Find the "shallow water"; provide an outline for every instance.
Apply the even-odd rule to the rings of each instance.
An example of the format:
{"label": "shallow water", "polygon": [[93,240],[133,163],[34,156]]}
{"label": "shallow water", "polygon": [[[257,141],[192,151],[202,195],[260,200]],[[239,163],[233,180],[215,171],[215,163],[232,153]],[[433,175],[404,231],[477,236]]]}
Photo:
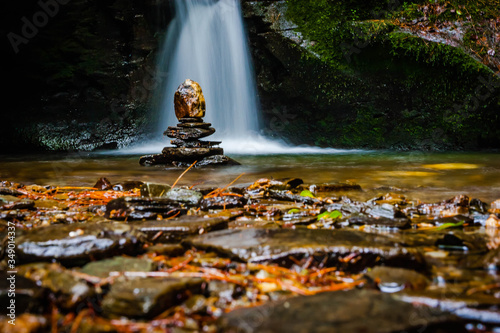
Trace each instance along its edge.
{"label": "shallow water", "polygon": [[[422,153],[364,152],[340,151],[333,154],[312,154],[246,155],[228,154],[233,158],[240,162],[241,166],[198,169],[191,169],[182,178],[178,185],[206,187],[215,186],[225,186],[241,174],[245,173],[234,185],[246,184],[263,177],[270,178],[300,177],[306,184],[319,183],[352,182],[362,185],[364,192],[350,194],[354,199],[365,200],[377,194],[392,191],[386,187],[395,187],[411,198],[416,198],[427,201],[448,199],[458,194],[465,194],[482,200],[489,203],[500,198],[500,153]],[[29,184],[68,186],[93,186],[99,177],[106,177],[113,183],[131,180],[172,184],[182,174],[183,169],[159,167],[141,167],[138,162],[140,155],[120,155],[104,153],[90,153],[52,154],[0,157],[0,179]]]}

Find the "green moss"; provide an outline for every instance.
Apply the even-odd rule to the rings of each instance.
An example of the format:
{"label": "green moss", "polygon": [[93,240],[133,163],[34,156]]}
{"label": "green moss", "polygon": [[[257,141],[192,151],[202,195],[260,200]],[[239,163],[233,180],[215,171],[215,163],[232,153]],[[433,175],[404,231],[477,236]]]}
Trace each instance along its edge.
{"label": "green moss", "polygon": [[[311,63],[319,61],[330,68],[318,76],[317,86],[313,93],[314,102],[320,107],[313,117],[300,115],[296,121],[315,121],[307,128],[307,133],[313,136],[313,142],[320,146],[369,147],[405,146],[418,148],[441,147],[452,149],[474,147],[481,143],[495,146],[499,141],[498,118],[499,94],[493,92],[500,84],[499,80],[490,69],[474,59],[462,49],[443,44],[426,41],[418,37],[400,31],[394,19],[404,13],[407,18],[418,17],[423,1],[406,2],[397,7],[388,1],[372,1],[368,2],[346,1],[287,0],[288,6],[287,17],[297,24],[301,32],[309,39],[315,42],[311,49],[321,58],[306,57],[305,61]],[[498,121],[493,127],[486,120]],[[486,92],[479,97],[477,92],[481,89]],[[458,15],[455,10],[448,15]]]}

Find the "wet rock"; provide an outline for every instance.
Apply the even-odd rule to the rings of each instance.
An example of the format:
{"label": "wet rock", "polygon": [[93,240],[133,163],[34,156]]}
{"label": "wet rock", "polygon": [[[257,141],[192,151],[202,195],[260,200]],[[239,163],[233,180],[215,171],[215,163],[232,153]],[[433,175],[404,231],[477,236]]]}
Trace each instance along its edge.
{"label": "wet rock", "polygon": [[147,252],[150,253],[154,253],[158,255],[163,255],[171,257],[175,257],[184,254],[186,250],[182,245],[178,244],[165,244],[160,243],[147,247]]}
{"label": "wet rock", "polygon": [[11,210],[24,209],[28,209],[30,210],[35,208],[35,203],[33,200],[25,199],[20,199],[14,196],[10,195],[0,195],[0,210]]}
{"label": "wet rock", "polygon": [[81,272],[89,275],[96,276],[102,278],[107,278],[110,272],[122,272],[126,271],[131,272],[149,272],[155,270],[155,264],[151,261],[147,259],[136,258],[120,256],[115,257],[98,261],[94,261],[87,264],[81,268]]}
{"label": "wet rock", "polygon": [[149,221],[134,223],[134,226],[140,231],[145,234],[149,242],[156,243],[171,243],[178,242],[189,236],[196,235],[218,230],[226,229],[228,225],[227,219],[221,218],[207,218],[195,216],[183,216],[183,217],[170,220],[156,221]]}
{"label": "wet rock", "polygon": [[368,271],[366,274],[376,285],[381,292],[392,293],[404,290],[424,290],[430,283],[429,279],[425,276],[412,270],[381,266],[376,266]]}
{"label": "wet rock", "polygon": [[168,217],[176,215],[182,215],[186,213],[186,209],[182,207],[179,202],[168,198],[150,198],[128,197],[124,197],[112,200],[106,205],[106,210],[105,215],[107,218],[121,220],[131,220],[156,219],[160,213],[164,217]]}
{"label": "wet rock", "polygon": [[112,185],[110,181],[106,178],[105,177],[101,177],[96,183],[93,187],[99,190],[111,190],[113,186]]}
{"label": "wet rock", "polygon": [[192,140],[186,140],[174,139],[169,142],[177,147],[196,148],[206,148],[214,146],[216,146],[222,143],[221,141],[212,141]]}
{"label": "wet rock", "polygon": [[500,199],[491,203],[489,212],[492,213],[496,214],[500,214]]}
{"label": "wet rock", "polygon": [[197,82],[187,79],[178,87],[174,95],[174,107],[176,116],[178,119],[185,118],[201,118],[205,116],[205,111],[206,105],[202,90],[200,86]]}
{"label": "wet rock", "polygon": [[382,217],[390,219],[403,218],[407,217],[406,216],[399,208],[390,204],[385,203],[381,205],[376,205],[372,208],[368,209],[366,213],[373,217]]}
{"label": "wet rock", "polygon": [[202,210],[219,209],[227,209],[231,208],[242,207],[246,205],[248,201],[248,199],[242,196],[221,196],[217,197],[213,197],[202,199],[200,203],[200,207]]}
{"label": "wet rock", "polygon": [[430,221],[433,224],[437,226],[441,226],[449,223],[458,224],[462,223],[471,225],[474,223],[474,219],[470,218],[469,216],[461,215],[453,215],[455,216],[443,217],[437,217]]}
{"label": "wet rock", "polygon": [[177,127],[193,128],[207,128],[211,127],[211,123],[197,122],[182,122],[178,124],[177,123]]}
{"label": "wet rock", "polygon": [[55,299],[58,306],[67,310],[73,309],[77,306],[91,300],[95,295],[94,288],[89,283],[82,279],[77,277],[63,267],[58,264],[40,263],[24,265],[18,267],[18,274],[36,282],[40,286],[49,290]]}
{"label": "wet rock", "polygon": [[18,196],[21,196],[25,194],[15,189],[4,187],[0,187],[0,195]]}
{"label": "wet rock", "polygon": [[258,307],[238,309],[225,314],[219,319],[220,332],[234,333],[239,332],[287,332],[291,333],[308,332],[312,333],[317,332],[361,332],[368,333],[417,332],[425,330],[425,332],[467,332],[462,321],[458,318],[448,313],[431,309],[425,306],[413,305],[397,300],[391,295],[368,290],[352,290],[348,291],[326,292],[311,296],[302,296],[271,302]]}
{"label": "wet rock", "polygon": [[240,163],[231,158],[228,157],[224,155],[215,155],[213,156],[206,157],[199,161],[195,164],[195,168],[196,167],[219,166],[224,165],[228,166],[233,165],[240,165]]}
{"label": "wet rock", "polygon": [[139,232],[133,227],[129,225],[121,223],[87,223],[85,224],[57,225],[39,228],[28,231],[17,237],[17,249],[16,253],[20,263],[39,261],[59,261],[65,265],[74,266],[81,265],[94,259],[104,258],[122,254],[135,254],[141,246],[145,236]]}
{"label": "wet rock", "polygon": [[366,226],[370,228],[381,230],[403,230],[411,228],[411,220],[407,218],[391,218],[381,217],[377,218],[364,216],[355,216],[357,217],[352,217],[348,219],[348,223],[351,225],[363,226],[362,225]]}
{"label": "wet rock", "polygon": [[455,197],[445,201],[445,203],[452,204],[456,206],[463,207],[469,207],[469,202],[470,200],[468,196],[464,195],[459,195]]}
{"label": "wet rock", "polygon": [[194,162],[195,160],[199,160],[205,157],[216,155],[223,155],[223,148],[179,148],[165,147],[162,152],[166,157],[174,161],[189,161]]}
{"label": "wet rock", "polygon": [[248,187],[247,190],[251,192],[253,191],[274,190],[284,191],[285,190],[290,190],[296,188],[303,183],[303,179],[298,178],[272,179],[263,178],[258,180]]}
{"label": "wet rock", "polygon": [[30,333],[45,332],[48,330],[49,322],[44,316],[24,313],[16,317],[15,324],[14,326],[8,322],[12,319],[8,318],[2,319],[0,316],[0,332],[7,333]]}
{"label": "wet rock", "polygon": [[416,304],[421,304],[452,313],[462,318],[469,320],[476,320],[485,323],[489,323],[500,324],[500,317],[498,314],[498,309],[500,306],[500,299],[491,296],[481,295],[467,295],[452,293],[447,293],[446,290],[428,290],[426,291],[411,291],[395,294],[394,297],[405,302]]}
{"label": "wet rock", "polygon": [[469,205],[471,210],[476,211],[482,214],[488,213],[487,212],[488,208],[488,204],[478,199],[474,198],[475,199],[471,199]]}
{"label": "wet rock", "polygon": [[203,280],[196,278],[131,278],[119,277],[112,285],[110,291],[104,298],[102,304],[103,314],[108,317],[119,317],[123,316],[131,318],[152,318],[168,309],[168,308],[177,304],[185,297],[186,292],[193,294],[199,293]]}
{"label": "wet rock", "polygon": [[159,198],[164,196],[171,188],[171,186],[166,184],[165,184],[144,183],[146,184],[141,185],[140,190],[141,196],[144,197],[154,198],[155,197]]}
{"label": "wet rock", "polygon": [[485,224],[485,226],[488,228],[500,228],[500,218],[494,214],[492,214],[486,219]]}
{"label": "wet rock", "polygon": [[3,310],[10,306],[10,300],[15,296],[15,310],[18,315],[25,312],[38,312],[43,306],[42,302],[40,301],[46,297],[46,290],[42,289],[33,281],[24,277],[24,276],[12,273],[12,274],[7,273],[7,271],[2,271],[0,274],[0,305]]}
{"label": "wet rock", "polygon": [[175,202],[189,206],[198,206],[203,197],[202,193],[198,191],[194,190],[179,188],[174,188],[165,193],[165,198],[169,199]]}
{"label": "wet rock", "polygon": [[255,228],[253,229],[234,229],[215,232],[191,238],[183,242],[185,246],[198,248],[198,249],[217,252],[223,255],[247,262],[274,262],[284,266],[291,266],[295,262],[308,259],[312,256],[314,260],[312,265],[336,266],[342,269],[353,271],[360,271],[366,268],[381,264],[397,267],[409,267],[419,270],[424,268],[425,264],[422,255],[417,250],[404,248],[401,244],[391,240],[385,236],[350,230],[316,230],[297,228],[299,229],[269,229]]}
{"label": "wet rock", "polygon": [[164,165],[171,165],[171,161],[162,154],[154,154],[150,155],[147,155],[141,156],[139,160],[139,164],[143,166]]}
{"label": "wet rock", "polygon": [[306,196],[303,196],[291,193],[288,191],[266,190],[264,197],[269,198],[288,201],[298,202],[303,203],[309,205],[318,204],[322,204],[321,200],[314,198]]}
{"label": "wet rock", "polygon": [[129,191],[131,190],[140,188],[143,184],[143,182],[139,181],[126,181],[121,183],[115,184],[112,188],[113,190],[118,191]]}
{"label": "wet rock", "polygon": [[209,136],[216,132],[214,128],[194,128],[176,127],[170,126],[163,134],[171,138],[175,138],[183,140],[188,140],[197,139]]}
{"label": "wet rock", "polygon": [[440,234],[439,238],[435,241],[435,245],[443,249],[447,250],[464,251],[484,252],[488,251],[485,239],[483,236],[475,234],[470,234],[459,231],[446,231],[442,234]]}
{"label": "wet rock", "polygon": [[336,192],[355,191],[360,191],[362,190],[361,186],[357,184],[345,183],[335,183],[333,184],[315,184],[314,187],[314,192]]}

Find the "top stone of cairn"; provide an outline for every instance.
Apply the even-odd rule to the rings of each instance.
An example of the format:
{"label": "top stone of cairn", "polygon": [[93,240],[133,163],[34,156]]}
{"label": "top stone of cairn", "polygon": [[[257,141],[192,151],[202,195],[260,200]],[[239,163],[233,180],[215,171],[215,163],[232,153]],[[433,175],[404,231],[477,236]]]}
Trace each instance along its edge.
{"label": "top stone of cairn", "polygon": [[197,82],[187,79],[177,89],[174,95],[174,105],[176,117],[180,120],[182,118],[201,118],[205,116],[205,100],[200,86]]}

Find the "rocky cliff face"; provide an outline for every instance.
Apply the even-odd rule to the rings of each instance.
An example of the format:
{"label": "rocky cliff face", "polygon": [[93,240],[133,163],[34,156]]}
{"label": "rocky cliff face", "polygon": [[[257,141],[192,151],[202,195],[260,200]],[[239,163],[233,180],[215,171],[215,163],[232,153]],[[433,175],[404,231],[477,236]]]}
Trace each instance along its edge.
{"label": "rocky cliff face", "polygon": [[[267,132],[272,135],[283,137],[294,143],[307,143],[323,146],[410,149],[467,149],[500,147],[500,105],[499,96],[500,80],[496,74],[476,57],[462,47],[464,43],[453,43],[441,32],[447,32],[452,38],[456,37],[450,26],[460,27],[460,22],[429,22],[429,8],[415,4],[410,5],[413,12],[423,16],[410,21],[398,17],[404,8],[396,1],[360,3],[326,2],[289,0],[285,1],[244,1],[243,6],[249,29],[262,104],[267,120]],[[439,33],[439,37],[431,38],[432,31]],[[456,13],[452,8],[447,12]],[[494,50],[488,50],[494,56]]]}
{"label": "rocky cliff face", "polygon": [[158,37],[170,21],[171,11],[169,1],[81,0],[43,0],[18,3],[4,1],[2,13],[9,13],[10,17],[2,21],[2,34],[7,36],[2,53],[9,56],[6,62],[7,73],[9,109],[2,134],[2,151],[23,149],[74,150],[78,149],[89,150],[124,146],[144,136],[150,120],[146,117],[154,89],[162,78],[155,68],[155,56],[159,44]]}
{"label": "rocky cliff face", "polygon": [[[370,18],[370,8],[342,7],[348,13],[321,11],[316,6],[334,6],[334,2],[319,2],[311,0],[263,1],[242,0],[265,123],[264,134],[287,139],[293,143],[336,147],[418,149],[500,148],[500,82],[492,71],[456,47],[423,39],[421,31],[405,31],[388,20]],[[4,78],[7,85],[4,98],[6,110],[1,135],[1,152],[24,150],[87,150],[122,147],[146,137],[155,120],[151,112],[155,90],[168,74],[158,72],[155,65],[161,40],[172,15],[171,0],[31,0],[20,3],[2,2],[2,13],[9,14],[0,21],[0,30],[3,35],[2,54],[6,55]],[[343,26],[342,34],[327,24],[340,15],[352,16],[352,23]],[[417,28],[408,21],[409,30]]]}

